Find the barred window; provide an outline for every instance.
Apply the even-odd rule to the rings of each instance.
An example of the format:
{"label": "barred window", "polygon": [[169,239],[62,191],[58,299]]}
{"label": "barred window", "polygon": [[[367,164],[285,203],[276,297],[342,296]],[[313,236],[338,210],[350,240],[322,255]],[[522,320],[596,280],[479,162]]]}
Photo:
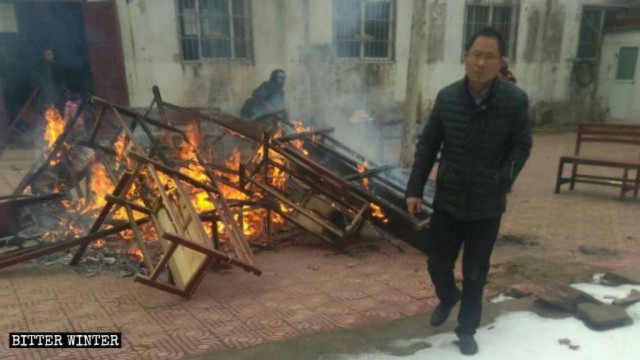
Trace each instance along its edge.
{"label": "barred window", "polygon": [[337,56],[341,58],[380,59],[391,59],[393,52],[394,5],[394,0],[334,0],[334,12]]}
{"label": "barred window", "polygon": [[464,35],[463,52],[471,38],[479,31],[486,27],[492,27],[499,31],[504,38],[505,46],[505,52],[504,56],[507,58],[512,58],[515,51],[516,27],[516,6],[496,4],[487,4],[485,5],[467,5],[466,9],[465,30]]}
{"label": "barred window", "polygon": [[182,53],[184,60],[215,59],[246,59],[251,58],[251,23],[250,0],[178,0],[178,13],[180,25]]}
{"label": "barred window", "polygon": [[617,80],[635,80],[635,73],[638,57],[638,46],[635,47],[620,47],[618,55],[618,61],[616,75]]}
{"label": "barred window", "polygon": [[16,15],[15,6],[13,3],[0,3],[0,33],[18,33],[18,24]]}
{"label": "barred window", "polygon": [[602,31],[605,23],[613,19],[627,9],[625,8],[612,8],[587,6],[583,8],[582,13],[577,57],[581,59],[594,59],[597,57],[602,37]]}

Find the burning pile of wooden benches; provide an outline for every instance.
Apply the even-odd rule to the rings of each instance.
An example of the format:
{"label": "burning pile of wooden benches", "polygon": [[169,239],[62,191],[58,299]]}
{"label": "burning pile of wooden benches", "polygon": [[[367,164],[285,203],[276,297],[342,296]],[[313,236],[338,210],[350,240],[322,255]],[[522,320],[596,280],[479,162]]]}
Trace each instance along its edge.
{"label": "burning pile of wooden benches", "polygon": [[[53,253],[77,248],[70,264],[77,264],[90,246],[120,233],[135,245],[146,271],[135,276],[136,281],[189,298],[212,265],[224,263],[240,267],[257,275],[261,274],[252,250],[254,244],[271,245],[278,228],[287,225],[307,232],[339,248],[344,248],[358,241],[358,234],[367,220],[378,228],[419,248],[421,244],[417,236],[427,226],[431,212],[432,185],[425,194],[423,219],[412,218],[405,210],[403,193],[406,181],[396,164],[378,165],[369,162],[360,154],[331,136],[333,129],[312,129],[280,119],[277,114],[267,115],[276,122],[256,120],[252,122],[217,111],[205,113],[175,105],[163,100],[158,87],[153,87],[154,100],[144,114],[91,95],[85,98],[78,110],[31,168],[15,190],[14,196],[0,201],[0,211],[33,204],[56,203],[55,208],[64,210],[66,220],[59,223],[63,234],[30,246],[17,246],[0,254],[0,269],[5,267]],[[92,125],[89,131],[77,131],[79,120]],[[10,232],[18,232],[20,225],[16,219]]]}

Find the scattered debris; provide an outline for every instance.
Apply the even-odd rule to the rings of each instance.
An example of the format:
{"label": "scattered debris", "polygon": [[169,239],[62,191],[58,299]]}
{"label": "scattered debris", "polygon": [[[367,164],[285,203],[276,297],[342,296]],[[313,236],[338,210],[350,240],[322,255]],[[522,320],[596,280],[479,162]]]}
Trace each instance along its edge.
{"label": "scattered debris", "polygon": [[597,273],[593,275],[592,279],[593,283],[598,284],[605,284],[604,278],[606,274],[604,273]]}
{"label": "scattered debris", "polygon": [[382,352],[393,356],[402,357],[409,356],[413,355],[419,351],[430,348],[433,346],[431,343],[425,341],[405,340],[399,340],[392,343],[393,344],[377,345],[378,350]]}
{"label": "scattered debris", "polygon": [[521,246],[539,246],[540,244],[536,236],[528,234],[521,235],[511,234],[504,234],[498,238],[497,242],[500,243],[516,245]]}
{"label": "scattered debris", "polygon": [[558,343],[561,345],[566,345],[572,350],[578,350],[580,347],[581,346],[572,344],[570,339],[566,338],[562,338],[558,340]]}
{"label": "scattered debris", "polygon": [[513,300],[514,298],[515,297],[508,296],[502,293],[501,293],[496,296],[491,298],[490,301],[493,303],[498,303],[506,301]]}
{"label": "scattered debris", "polygon": [[574,313],[575,313],[579,304],[585,303],[589,303],[597,305],[603,305],[600,301],[585,292],[579,290],[567,285],[559,283],[555,283],[543,287],[542,291],[535,295],[539,300],[554,307]]}
{"label": "scattered debris", "polygon": [[523,284],[517,284],[511,285],[507,293],[507,294],[516,298],[520,298],[530,296],[535,296],[544,292],[544,288],[540,285],[528,283]]}
{"label": "scattered debris", "polygon": [[594,329],[601,330],[609,329],[629,324],[632,320],[626,312],[623,307],[614,305],[599,305],[591,303],[582,303],[577,305],[577,316],[585,322],[590,327]]}
{"label": "scattered debris", "polygon": [[640,291],[633,289],[631,289],[630,293],[624,298],[618,299],[614,299],[613,303],[612,304],[621,306],[625,306],[630,305],[637,302],[640,302]]}
{"label": "scattered debris", "polygon": [[580,245],[578,248],[580,252],[586,255],[601,256],[617,256],[618,252],[615,250],[602,247],[598,247],[585,245]]}
{"label": "scattered debris", "polygon": [[606,273],[603,279],[609,285],[614,285],[631,284],[640,285],[640,269],[628,269],[622,270],[610,271]]}

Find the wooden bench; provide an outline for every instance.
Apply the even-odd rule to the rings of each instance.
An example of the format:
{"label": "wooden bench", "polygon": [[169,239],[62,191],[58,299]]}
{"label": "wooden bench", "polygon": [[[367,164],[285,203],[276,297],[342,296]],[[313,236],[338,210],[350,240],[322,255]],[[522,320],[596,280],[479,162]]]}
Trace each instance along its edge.
{"label": "wooden bench", "polygon": [[[634,145],[638,145],[640,150],[640,124],[629,124],[595,123],[585,122],[579,124],[576,140],[574,156],[562,156],[559,160],[555,193],[559,193],[561,184],[570,183],[570,190],[574,189],[576,183],[584,183],[620,187],[620,200],[623,200],[626,192],[633,191],[634,197],[638,197],[640,186],[640,160],[629,160],[617,159],[613,156],[606,154],[599,156],[590,156],[580,155],[581,146],[583,142],[604,143]],[[621,177],[591,175],[578,172],[578,165],[605,167],[622,169]],[[563,177],[564,164],[572,164],[570,177]],[[632,175],[635,170],[635,177]]]}

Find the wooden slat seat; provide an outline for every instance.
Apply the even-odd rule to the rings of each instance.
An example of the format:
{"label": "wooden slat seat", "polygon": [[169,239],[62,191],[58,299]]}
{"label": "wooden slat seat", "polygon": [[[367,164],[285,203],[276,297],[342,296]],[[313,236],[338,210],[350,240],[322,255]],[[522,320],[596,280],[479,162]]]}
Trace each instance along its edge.
{"label": "wooden slat seat", "polygon": [[[640,160],[629,160],[599,155],[595,156],[580,155],[582,144],[588,142],[627,145],[640,145],[640,124],[584,123],[579,124],[574,155],[560,156],[556,182],[555,193],[559,193],[561,184],[569,183],[572,191],[575,187],[575,183],[584,183],[620,187],[620,200],[623,200],[626,192],[633,191],[634,197],[638,197],[638,193],[640,189]],[[621,176],[601,176],[582,173],[578,173],[578,165],[597,167],[617,168],[622,170]],[[572,170],[570,177],[563,177],[564,164],[572,164]]]}

